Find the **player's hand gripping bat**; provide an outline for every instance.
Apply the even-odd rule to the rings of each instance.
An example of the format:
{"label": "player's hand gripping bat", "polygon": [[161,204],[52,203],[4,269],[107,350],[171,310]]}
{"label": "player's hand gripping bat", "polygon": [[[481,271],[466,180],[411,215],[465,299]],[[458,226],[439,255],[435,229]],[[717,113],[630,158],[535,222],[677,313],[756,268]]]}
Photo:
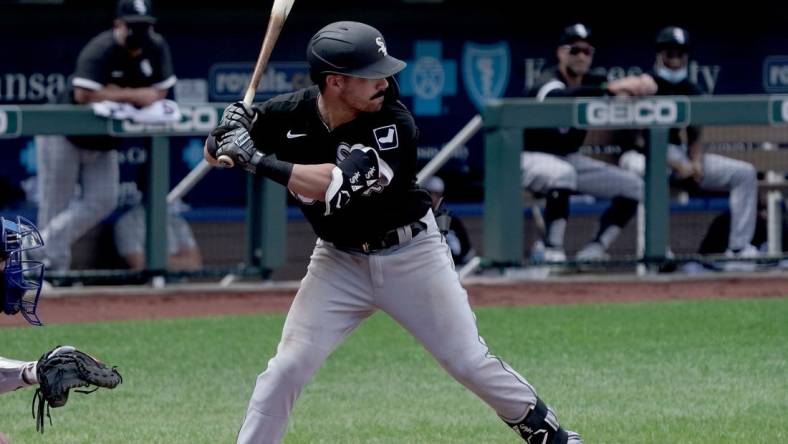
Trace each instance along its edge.
{"label": "player's hand gripping bat", "polygon": [[[243,99],[243,102],[248,105],[252,104],[256,91],[258,85],[265,70],[275,44],[283,28],[286,19],[293,5],[295,0],[274,0],[266,32],[258,58],[249,84]],[[220,155],[218,161],[224,168],[232,168],[234,164],[233,160],[227,155]]]}

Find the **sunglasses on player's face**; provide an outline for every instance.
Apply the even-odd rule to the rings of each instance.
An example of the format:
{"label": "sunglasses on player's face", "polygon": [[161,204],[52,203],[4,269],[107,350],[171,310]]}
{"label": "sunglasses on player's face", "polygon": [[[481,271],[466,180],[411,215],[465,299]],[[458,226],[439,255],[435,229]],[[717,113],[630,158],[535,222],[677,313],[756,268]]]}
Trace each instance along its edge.
{"label": "sunglasses on player's face", "polygon": [[663,55],[666,59],[677,58],[683,58],[687,53],[687,51],[683,49],[665,49],[661,51]]}
{"label": "sunglasses on player's face", "polygon": [[564,46],[568,49],[569,54],[575,56],[581,54],[583,54],[590,57],[594,55],[595,48],[591,46],[568,45]]}

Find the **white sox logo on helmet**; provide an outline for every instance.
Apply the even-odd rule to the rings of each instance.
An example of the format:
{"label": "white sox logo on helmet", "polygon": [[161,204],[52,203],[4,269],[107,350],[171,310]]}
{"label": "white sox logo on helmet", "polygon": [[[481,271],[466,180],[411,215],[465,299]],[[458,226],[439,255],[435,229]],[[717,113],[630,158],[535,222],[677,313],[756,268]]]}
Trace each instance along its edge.
{"label": "white sox logo on helmet", "polygon": [[377,37],[375,41],[379,48],[378,51],[379,52],[383,53],[384,56],[388,56],[387,50],[385,44],[385,43],[382,37]]}
{"label": "white sox logo on helmet", "polygon": [[133,7],[137,13],[141,15],[145,15],[147,13],[147,9],[144,0],[135,0],[133,4]]}

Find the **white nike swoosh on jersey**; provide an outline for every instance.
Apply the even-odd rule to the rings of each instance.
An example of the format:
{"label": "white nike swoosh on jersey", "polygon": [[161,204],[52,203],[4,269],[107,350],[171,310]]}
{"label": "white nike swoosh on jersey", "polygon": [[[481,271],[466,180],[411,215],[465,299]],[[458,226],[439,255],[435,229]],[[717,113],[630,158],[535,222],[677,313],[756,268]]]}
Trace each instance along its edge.
{"label": "white nike swoosh on jersey", "polygon": [[293,135],[292,130],[289,130],[287,134],[287,138],[290,139],[307,136],[307,134],[305,133],[294,134]]}

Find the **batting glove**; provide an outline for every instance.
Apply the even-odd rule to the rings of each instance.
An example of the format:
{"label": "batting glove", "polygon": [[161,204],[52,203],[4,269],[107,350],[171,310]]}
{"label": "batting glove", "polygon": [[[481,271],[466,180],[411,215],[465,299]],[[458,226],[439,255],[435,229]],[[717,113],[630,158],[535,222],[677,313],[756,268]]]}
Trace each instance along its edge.
{"label": "batting glove", "polygon": [[246,128],[238,127],[217,136],[218,149],[216,151],[216,158],[225,155],[231,158],[235,165],[239,166],[251,173],[255,174],[257,171],[257,166],[264,156],[264,154],[257,150],[251,137]]}
{"label": "batting glove", "polygon": [[251,106],[242,101],[238,101],[226,107],[223,113],[219,126],[230,129],[242,127],[249,131],[257,120],[258,115],[255,109]]}

